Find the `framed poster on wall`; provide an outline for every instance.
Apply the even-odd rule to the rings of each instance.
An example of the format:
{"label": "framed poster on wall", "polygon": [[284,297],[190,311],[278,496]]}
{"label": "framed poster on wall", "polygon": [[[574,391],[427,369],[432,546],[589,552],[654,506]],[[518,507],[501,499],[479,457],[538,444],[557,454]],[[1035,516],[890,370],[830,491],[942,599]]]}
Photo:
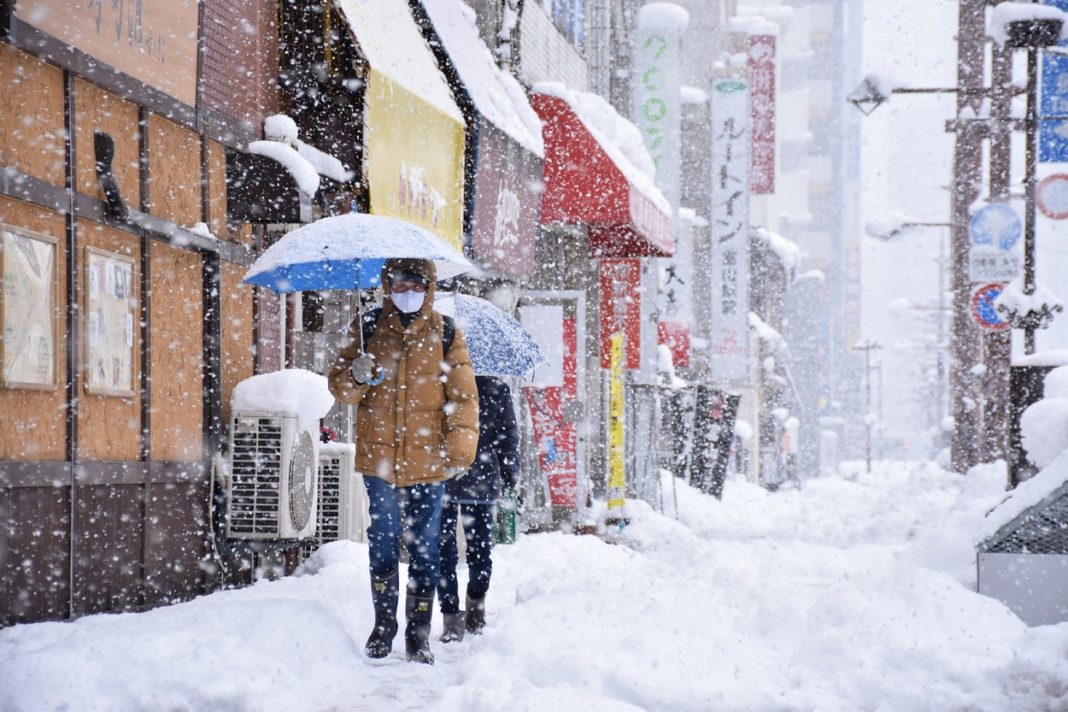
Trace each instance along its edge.
{"label": "framed poster on wall", "polygon": [[0,224],[3,285],[2,313],[3,339],[0,345],[3,352],[3,386],[10,388],[51,389],[56,388],[56,323],[54,312],[56,301],[56,240],[50,236]]}
{"label": "framed poster on wall", "polygon": [[85,329],[85,392],[102,395],[134,396],[134,331],[137,320],[138,303],[134,296],[134,258],[91,247],[87,247],[84,292],[86,298],[84,319]]}

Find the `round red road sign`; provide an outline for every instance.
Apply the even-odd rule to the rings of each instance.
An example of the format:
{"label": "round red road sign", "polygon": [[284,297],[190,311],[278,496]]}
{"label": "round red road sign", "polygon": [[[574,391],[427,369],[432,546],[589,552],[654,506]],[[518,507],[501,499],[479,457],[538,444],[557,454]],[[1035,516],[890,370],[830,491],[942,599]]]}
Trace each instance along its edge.
{"label": "round red road sign", "polygon": [[1051,219],[1060,220],[1068,218],[1068,174],[1058,173],[1046,177],[1038,183],[1036,190],[1036,200],[1037,206],[1042,213]]}
{"label": "round red road sign", "polygon": [[982,286],[973,291],[971,302],[971,310],[974,321],[984,330],[993,332],[1002,331],[1011,327],[1011,323],[1001,318],[994,305],[994,301],[1004,289],[1005,285],[1000,283],[990,283]]}

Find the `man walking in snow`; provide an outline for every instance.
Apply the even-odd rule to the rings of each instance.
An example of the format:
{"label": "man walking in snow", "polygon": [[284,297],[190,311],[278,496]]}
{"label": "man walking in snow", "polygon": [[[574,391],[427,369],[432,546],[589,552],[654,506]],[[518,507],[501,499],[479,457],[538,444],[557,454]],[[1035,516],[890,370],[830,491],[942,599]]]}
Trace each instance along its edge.
{"label": "man walking in snow", "polygon": [[371,521],[368,534],[375,625],[364,649],[370,658],[389,656],[397,629],[399,543],[403,535],[410,561],[407,585],[405,642],[407,660],[432,664],[434,659],[428,643],[435,590],[439,571],[439,529],[445,480],[465,473],[475,457],[478,435],[478,393],[464,336],[450,319],[433,310],[436,270],[432,260],[390,259],[383,268],[382,283],[388,297],[383,306],[368,313],[361,324],[350,325],[350,342],[342,348],[328,371],[330,390],[339,401],[356,405],[356,466],[367,488]]}
{"label": "man walking in snow", "polygon": [[[511,395],[507,384],[494,376],[480,375],[476,377],[479,399],[479,428],[478,453],[474,463],[463,477],[450,480],[445,487],[445,501],[441,520],[439,602],[444,619],[442,642],[461,641],[465,632],[480,633],[485,624],[485,599],[489,589],[492,570],[492,534],[495,505],[503,489],[514,490],[519,468],[519,437]],[[457,574],[458,550],[456,536],[457,522],[462,522],[466,545],[466,559],[468,566],[465,612],[460,612]]]}

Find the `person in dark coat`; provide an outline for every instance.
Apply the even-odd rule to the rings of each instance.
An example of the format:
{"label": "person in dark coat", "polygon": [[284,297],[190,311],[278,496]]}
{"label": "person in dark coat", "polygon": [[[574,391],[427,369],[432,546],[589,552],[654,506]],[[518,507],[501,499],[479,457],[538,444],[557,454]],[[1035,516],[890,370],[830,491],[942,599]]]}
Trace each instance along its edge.
{"label": "person in dark coat", "polygon": [[[519,437],[510,390],[504,382],[494,376],[476,376],[479,404],[479,436],[475,461],[465,474],[447,482],[439,536],[440,562],[438,590],[440,607],[444,620],[442,643],[461,640],[465,632],[479,634],[485,624],[485,598],[489,588],[492,569],[491,553],[493,520],[495,515],[495,504],[503,491],[514,491],[519,470]],[[466,590],[466,613],[460,610],[457,573],[458,553],[456,530],[458,520],[463,523],[469,578]]]}

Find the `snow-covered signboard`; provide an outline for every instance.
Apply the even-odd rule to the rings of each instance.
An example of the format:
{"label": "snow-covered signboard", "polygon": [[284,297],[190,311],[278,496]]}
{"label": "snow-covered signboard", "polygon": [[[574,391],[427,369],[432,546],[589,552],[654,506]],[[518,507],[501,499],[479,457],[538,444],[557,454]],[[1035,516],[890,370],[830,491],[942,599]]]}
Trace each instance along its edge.
{"label": "snow-covered signboard", "polygon": [[776,36],[761,34],[748,37],[748,68],[752,135],[751,152],[751,191],[755,194],[768,194],[775,192],[775,141],[776,119],[775,88],[776,58]]}
{"label": "snow-covered signboard", "polygon": [[711,234],[712,240],[711,345],[713,377],[722,380],[745,380],[748,374],[749,248],[748,226],[749,222],[748,194],[749,190],[749,102],[746,82],[735,79],[718,79],[712,83],[712,147]]}

